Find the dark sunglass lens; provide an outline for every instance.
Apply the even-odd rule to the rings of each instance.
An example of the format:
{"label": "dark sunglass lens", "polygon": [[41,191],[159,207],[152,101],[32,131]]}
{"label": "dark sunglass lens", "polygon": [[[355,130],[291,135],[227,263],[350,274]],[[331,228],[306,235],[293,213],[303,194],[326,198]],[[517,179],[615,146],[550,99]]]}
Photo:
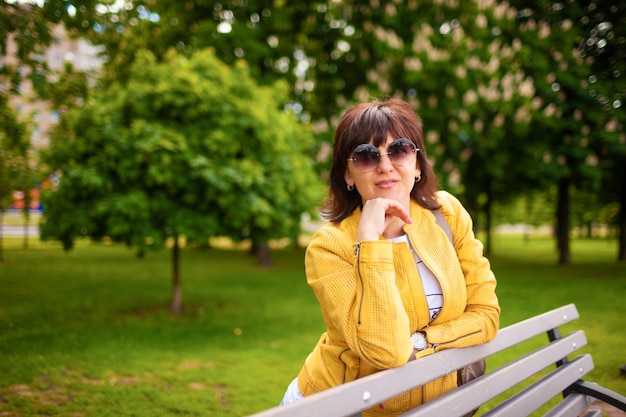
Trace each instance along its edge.
{"label": "dark sunglass lens", "polygon": [[415,147],[413,143],[406,139],[400,139],[393,142],[389,147],[389,152],[394,153],[404,153],[409,154],[415,152]]}
{"label": "dark sunglass lens", "polygon": [[405,139],[401,139],[394,142],[389,146],[388,150],[389,154],[389,158],[395,163],[402,163],[407,161],[415,152],[415,147],[413,143]]}
{"label": "dark sunglass lens", "polygon": [[369,170],[375,168],[378,163],[379,159],[379,155],[377,149],[370,145],[359,145],[353,153],[353,162],[358,169],[365,170]]}

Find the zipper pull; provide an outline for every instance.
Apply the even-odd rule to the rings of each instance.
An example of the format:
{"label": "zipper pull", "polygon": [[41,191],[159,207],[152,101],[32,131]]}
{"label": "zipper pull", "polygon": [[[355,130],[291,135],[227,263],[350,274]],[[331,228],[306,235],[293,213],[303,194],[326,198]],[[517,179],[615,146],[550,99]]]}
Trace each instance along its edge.
{"label": "zipper pull", "polygon": [[356,259],[358,260],[359,258],[361,246],[361,242],[357,242],[355,246],[354,254]]}

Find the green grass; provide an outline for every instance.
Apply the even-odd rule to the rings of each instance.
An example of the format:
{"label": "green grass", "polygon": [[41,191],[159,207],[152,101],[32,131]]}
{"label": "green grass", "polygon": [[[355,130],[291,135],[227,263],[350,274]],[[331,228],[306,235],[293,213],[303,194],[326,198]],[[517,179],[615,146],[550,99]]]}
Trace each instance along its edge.
{"label": "green grass", "polygon": [[[171,265],[169,251],[150,253],[142,260],[131,250],[121,246],[81,242],[73,252],[64,253],[58,244],[31,242],[31,248],[23,251],[21,239],[4,238],[4,264],[0,264],[0,415],[5,416],[244,416],[275,406],[323,330],[319,307],[304,278],[302,250],[273,251],[274,268],[258,268],[253,258],[243,251],[186,249],[182,254],[182,273],[184,313],[176,318],[167,311],[171,288]],[[497,278],[504,326],[567,303],[576,303],[582,317],[564,328],[563,333],[576,329],[584,329],[590,342],[582,351],[592,353],[596,367],[587,378],[625,394],[626,379],[619,374],[619,365],[626,363],[625,301],[626,287],[626,264],[615,263],[616,244],[605,240],[572,242],[573,267],[556,266],[552,240],[538,237],[525,242],[519,237],[497,236],[491,258]],[[521,351],[507,351],[489,360],[489,369]]]}

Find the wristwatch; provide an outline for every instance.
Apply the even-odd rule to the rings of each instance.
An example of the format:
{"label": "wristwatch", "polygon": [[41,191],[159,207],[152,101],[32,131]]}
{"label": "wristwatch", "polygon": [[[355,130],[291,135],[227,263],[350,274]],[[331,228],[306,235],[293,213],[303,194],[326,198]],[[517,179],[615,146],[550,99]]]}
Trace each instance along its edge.
{"label": "wristwatch", "polygon": [[429,347],[425,337],[424,333],[420,332],[417,332],[411,335],[411,339],[413,343],[414,348],[419,351],[424,350]]}

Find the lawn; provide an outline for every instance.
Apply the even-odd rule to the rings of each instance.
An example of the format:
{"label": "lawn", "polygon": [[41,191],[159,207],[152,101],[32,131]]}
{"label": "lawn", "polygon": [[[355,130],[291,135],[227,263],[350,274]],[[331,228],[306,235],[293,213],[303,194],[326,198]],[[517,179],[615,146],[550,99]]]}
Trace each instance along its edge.
{"label": "lawn", "polygon": [[[170,252],[160,251],[138,259],[134,251],[122,246],[81,242],[73,252],[64,253],[58,244],[32,242],[29,250],[23,250],[21,239],[4,238],[4,262],[0,268],[0,416],[245,416],[276,405],[323,329],[318,305],[304,278],[302,250],[277,250],[273,252],[274,267],[263,269],[244,251],[212,249],[185,249],[182,254],[182,273],[184,314],[174,317],[167,311],[171,288]],[[626,378],[620,375],[619,366],[626,363],[626,339],[625,324],[626,264],[615,263],[616,242],[601,240],[572,242],[573,266],[556,266],[553,241],[539,236],[525,242],[520,236],[496,236],[491,260],[498,280],[503,326],[568,303],[576,303],[582,317],[562,332],[582,328],[590,341],[583,351],[592,352],[596,367],[588,377],[621,393],[626,393]],[[496,366],[505,356],[490,359],[489,367]]]}

